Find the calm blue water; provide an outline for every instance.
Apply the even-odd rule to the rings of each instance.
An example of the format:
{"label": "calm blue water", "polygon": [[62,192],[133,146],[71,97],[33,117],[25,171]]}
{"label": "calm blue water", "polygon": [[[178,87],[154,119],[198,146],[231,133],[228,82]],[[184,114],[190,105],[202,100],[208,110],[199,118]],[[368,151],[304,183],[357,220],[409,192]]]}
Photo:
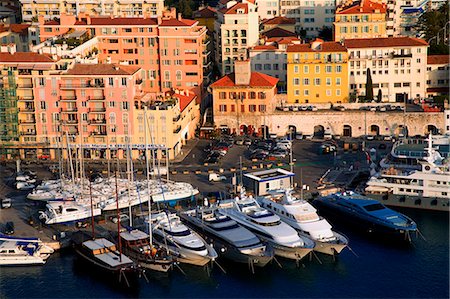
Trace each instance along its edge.
{"label": "calm blue water", "polygon": [[227,274],[223,274],[216,266],[209,277],[204,270],[195,267],[183,266],[186,276],[177,271],[168,275],[149,276],[149,284],[143,279],[137,280],[137,285],[130,290],[119,286],[116,282],[95,271],[74,256],[71,251],[54,254],[43,267],[21,268],[0,268],[0,297],[14,298],[57,297],[107,297],[111,298],[128,297],[193,297],[239,297],[243,298],[294,297],[320,298],[329,297],[341,298],[345,297],[400,298],[449,298],[449,213],[441,213],[407,210],[401,211],[414,219],[427,240],[415,239],[413,246],[399,246],[386,241],[371,240],[366,236],[353,233],[347,229],[342,231],[350,238],[352,249],[357,253],[358,258],[346,249],[335,262],[329,257],[320,256],[322,263],[305,261],[304,267],[297,268],[293,262],[281,261],[283,269],[274,264],[262,269],[256,269],[256,274],[251,274],[245,266],[238,266],[220,262],[227,269]]}

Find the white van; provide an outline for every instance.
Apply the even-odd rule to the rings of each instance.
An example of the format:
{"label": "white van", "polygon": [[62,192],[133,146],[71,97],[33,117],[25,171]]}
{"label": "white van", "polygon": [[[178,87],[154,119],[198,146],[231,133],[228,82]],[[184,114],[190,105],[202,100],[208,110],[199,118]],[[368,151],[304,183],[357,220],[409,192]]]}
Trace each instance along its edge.
{"label": "white van", "polygon": [[12,204],[12,202],[10,198],[4,198],[3,200],[2,198],[1,204],[1,208],[3,209],[10,208]]}

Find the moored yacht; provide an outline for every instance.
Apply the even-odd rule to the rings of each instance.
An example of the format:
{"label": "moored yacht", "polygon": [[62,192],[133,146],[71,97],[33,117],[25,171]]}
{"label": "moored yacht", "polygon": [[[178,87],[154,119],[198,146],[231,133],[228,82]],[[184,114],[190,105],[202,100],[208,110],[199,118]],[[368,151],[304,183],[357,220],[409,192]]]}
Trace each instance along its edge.
{"label": "moored yacht", "polygon": [[229,217],[219,212],[217,206],[212,207],[197,207],[196,209],[187,211],[181,213],[181,218],[183,219],[198,232],[203,235],[206,239],[211,241],[216,251],[228,259],[239,263],[243,263],[260,267],[265,266],[273,257],[273,251],[270,246],[262,243],[257,236],[247,229],[239,225]]}
{"label": "moored yacht", "polygon": [[241,196],[232,200],[222,201],[220,204],[220,212],[229,217],[238,223],[251,231],[261,239],[269,243],[273,247],[275,255],[290,259],[299,260],[303,258],[313,250],[315,243],[309,238],[300,237],[296,230],[295,230],[287,224],[281,221],[280,217],[261,207],[259,205],[253,197],[244,195],[246,194],[242,187]]}
{"label": "moored yacht", "polygon": [[285,222],[294,228],[303,236],[311,239],[316,243],[314,250],[325,254],[334,255],[339,254],[348,244],[348,240],[344,235],[332,230],[332,227],[326,219],[318,215],[316,209],[309,203],[306,200],[295,198],[291,189],[285,189],[271,192],[266,196],[257,197],[257,200],[261,206],[276,214]]}
{"label": "moored yacht", "polygon": [[[216,259],[218,255],[214,248],[207,243],[202,237],[195,232],[191,230],[182,223],[177,215],[167,212],[162,212],[151,215],[153,238],[159,245],[164,246],[169,250],[170,254],[174,255],[179,262],[202,266]],[[146,220],[148,224],[148,217]]]}
{"label": "moored yacht", "polygon": [[313,203],[320,211],[328,214],[348,223],[354,224],[354,228],[362,229],[371,233],[376,233],[384,235],[402,235],[406,240],[410,240],[410,234],[417,231],[417,225],[412,219],[400,213],[390,209],[385,206],[378,201],[350,191],[351,192],[337,193],[315,199]]}
{"label": "moored yacht", "polygon": [[39,238],[23,238],[0,235],[0,266],[8,266],[31,265],[44,265],[49,256],[55,251],[53,249],[43,244]]}
{"label": "moored yacht", "polygon": [[46,204],[46,211],[39,211],[39,218],[46,224],[59,224],[66,223],[83,220],[93,216],[93,217],[97,216],[101,214],[101,210],[98,208],[92,208],[93,213],[91,213],[91,209],[90,207],[78,204],[76,202],[64,201],[59,202],[55,201]]}

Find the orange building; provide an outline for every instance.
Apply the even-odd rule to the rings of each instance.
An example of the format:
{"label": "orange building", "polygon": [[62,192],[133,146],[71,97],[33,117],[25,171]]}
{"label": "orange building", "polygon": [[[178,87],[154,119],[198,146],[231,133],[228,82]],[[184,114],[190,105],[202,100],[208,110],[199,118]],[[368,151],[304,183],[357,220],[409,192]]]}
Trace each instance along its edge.
{"label": "orange building", "polygon": [[214,123],[216,127],[229,132],[241,135],[257,133],[262,134],[270,126],[266,121],[266,115],[271,114],[274,110],[276,105],[275,98],[277,91],[276,86],[279,79],[257,72],[251,72],[250,60],[235,61],[235,72],[224,76],[217,81],[210,85],[213,97],[213,105]]}

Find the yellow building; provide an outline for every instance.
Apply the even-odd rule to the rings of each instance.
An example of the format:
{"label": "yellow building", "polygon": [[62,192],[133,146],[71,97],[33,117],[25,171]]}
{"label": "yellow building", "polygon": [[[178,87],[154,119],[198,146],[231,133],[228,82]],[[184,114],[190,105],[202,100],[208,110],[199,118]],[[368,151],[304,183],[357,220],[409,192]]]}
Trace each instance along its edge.
{"label": "yellow building", "polygon": [[339,43],[335,42],[325,42],[319,39],[317,39],[310,44],[301,44],[288,46],[287,51],[287,72],[288,92],[287,103],[331,103],[348,102],[348,58],[346,48]]}
{"label": "yellow building", "polygon": [[212,7],[208,6],[201,8],[193,13],[193,18],[199,22],[198,26],[206,26],[208,30],[210,33],[214,32],[214,24],[216,16],[216,9]]}
{"label": "yellow building", "polygon": [[386,4],[382,3],[373,2],[369,0],[360,0],[362,1],[351,2],[349,5],[347,2],[336,8],[334,27],[334,41],[340,41],[344,39],[365,38],[372,38],[387,37],[386,28],[387,23],[386,16]]}

